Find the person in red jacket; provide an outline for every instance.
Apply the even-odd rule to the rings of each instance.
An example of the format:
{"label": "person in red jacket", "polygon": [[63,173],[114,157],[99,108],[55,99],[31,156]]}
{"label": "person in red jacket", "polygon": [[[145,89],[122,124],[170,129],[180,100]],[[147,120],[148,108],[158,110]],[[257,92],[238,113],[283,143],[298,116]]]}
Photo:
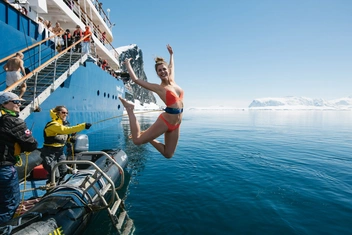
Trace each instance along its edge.
{"label": "person in red jacket", "polygon": [[104,46],[105,44],[106,38],[106,34],[105,30],[102,34],[100,41],[101,41]]}
{"label": "person in red jacket", "polygon": [[[82,47],[82,53],[83,53],[86,54],[84,53],[90,54],[90,46],[91,36],[88,36],[88,37],[84,39]],[[88,35],[91,35],[90,27],[87,25],[86,27],[85,25],[85,30],[83,34],[83,38],[84,37]]]}
{"label": "person in red jacket", "polygon": [[107,60],[104,60],[101,66],[103,70],[105,70],[107,65],[108,65],[108,64]]}

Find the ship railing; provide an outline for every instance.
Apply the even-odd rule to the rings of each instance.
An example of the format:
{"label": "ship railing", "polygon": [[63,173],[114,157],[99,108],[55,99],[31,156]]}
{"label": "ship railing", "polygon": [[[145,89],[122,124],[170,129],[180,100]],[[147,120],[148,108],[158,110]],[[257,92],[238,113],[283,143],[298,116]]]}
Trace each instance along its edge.
{"label": "ship railing", "polygon": [[[120,175],[120,185],[116,188],[115,184],[109,176],[94,163],[90,161],[86,160],[70,160],[62,161],[54,165],[52,172],[56,171],[60,165],[64,165],[73,164],[74,171],[78,165],[89,165],[94,168],[92,173],[83,180],[79,187],[83,191],[83,195],[90,195],[93,202],[99,198],[103,205],[104,206],[98,206],[95,203],[95,208],[91,208],[94,210],[98,210],[107,209],[110,217],[115,226],[118,230],[121,229],[123,222],[126,218],[127,214],[123,207],[121,207],[122,201],[118,195],[117,191],[123,187],[124,183],[124,170],[110,155],[105,152],[101,151],[90,151],[86,152],[82,152],[79,154],[86,155],[92,155],[98,154],[103,155],[109,159],[111,163],[117,167]],[[52,174],[50,186],[55,187],[57,182],[55,180],[55,174]],[[108,203],[105,198],[106,193],[110,191],[111,188],[111,195]],[[117,218],[116,214],[120,208],[121,212],[119,218]],[[92,188],[96,194],[92,195],[89,193]],[[83,174],[88,170],[82,170]],[[98,182],[100,182],[100,186],[98,186]]]}
{"label": "ship railing", "polygon": [[[92,9],[94,9],[95,7],[96,12],[97,12],[101,19],[107,27],[106,28],[111,31],[112,27],[116,25],[110,21],[109,15],[106,14],[104,10],[101,6],[99,2],[99,1],[96,0],[95,3],[94,3],[89,0],[84,2],[84,6],[82,8],[82,6],[79,2],[75,2],[72,8],[71,8],[74,13],[83,21],[84,17],[88,17],[89,19],[89,21],[94,22],[91,20],[92,16]],[[87,13],[87,3],[89,8],[88,9],[90,12],[90,14]]]}
{"label": "ship railing", "polygon": [[[69,164],[80,165],[80,164],[84,165],[88,165],[92,166],[95,170],[95,173],[91,176],[95,176],[96,178],[91,177],[87,178],[85,183],[81,185],[84,185],[84,193],[87,193],[90,188],[92,188],[96,191],[97,195],[101,198],[105,205],[104,209],[114,204],[115,199],[116,195],[116,190],[118,190],[118,188],[122,187],[124,183],[123,170],[119,165],[119,169],[121,173],[121,180],[120,187],[116,188],[114,183],[107,174],[106,174],[94,163],[90,161],[86,160],[67,160],[59,162],[53,167],[52,172],[56,171],[60,165],[65,165]],[[103,177],[107,182],[106,186],[99,189],[93,186]],[[104,196],[108,191],[111,187],[112,192],[115,192],[111,195],[109,203],[108,201],[107,203],[104,197]],[[55,180],[55,174],[52,174],[51,179],[51,183],[49,184],[53,187],[54,187],[58,184]]]}
{"label": "ship railing", "polygon": [[[80,19],[83,23],[85,25],[89,25],[93,34],[96,38],[96,39],[102,43],[104,47],[108,50],[112,57],[113,56],[118,62],[119,55],[115,49],[115,48],[111,43],[111,41],[107,38],[103,40],[103,33],[101,28],[93,21],[91,16],[87,13],[85,9],[83,9],[81,5],[77,2],[76,1],[72,10]],[[108,22],[104,21],[105,22],[110,30],[114,25],[108,19]],[[104,11],[102,10],[104,17],[102,16],[104,20],[104,18],[109,19],[106,15]],[[117,69],[119,68],[115,68],[115,70]],[[95,2],[98,3],[98,1]]]}
{"label": "ship railing", "polygon": [[[12,54],[1,59],[0,60],[0,65],[4,65],[9,59],[15,57],[17,53],[21,53],[24,54],[24,65],[29,71],[34,68],[34,69],[39,66],[45,61],[50,60],[50,58],[54,55],[58,54],[56,49],[55,51],[55,49],[59,42],[58,38],[59,39],[63,34],[55,34],[51,33],[52,35],[36,43],[26,47]],[[0,84],[1,86],[6,81],[2,81]],[[6,73],[5,69],[0,74]]]}
{"label": "ship railing", "polygon": [[[69,47],[65,48],[64,50],[59,53],[55,50],[55,56],[50,59],[44,63],[42,64],[33,71],[32,71],[24,76],[13,84],[5,89],[4,91],[11,91],[23,82],[29,79],[34,75],[44,68],[49,64],[56,60],[61,56],[69,51],[72,52],[71,48],[72,49],[78,44],[84,41],[84,39],[88,38],[90,35],[85,35],[87,36],[83,37],[78,41],[74,43]],[[24,52],[32,48],[37,46],[40,48],[43,43],[54,38],[55,44],[56,45],[58,44],[57,40],[59,35],[53,35],[53,36],[39,42],[31,46],[21,50],[18,52]],[[11,55],[4,58],[0,60],[0,63],[13,57],[17,54],[15,53]],[[41,56],[41,50],[39,50],[39,59]]]}
{"label": "ship railing", "polygon": [[97,0],[95,2],[95,7],[99,13],[101,17],[102,17],[104,22],[107,24],[110,29],[115,25],[110,21],[109,13],[108,15],[107,15],[104,10],[101,6],[102,3],[101,3]]}
{"label": "ship railing", "polygon": [[2,59],[0,59],[0,64],[17,55],[15,54],[19,52],[23,53],[29,50],[38,46],[39,47],[46,42],[50,40],[55,40],[53,39],[59,35],[53,35],[49,37],[36,43],[25,48]]}
{"label": "ship railing", "polygon": [[[12,91],[21,84],[26,81],[27,82],[27,90],[23,98],[27,101],[24,102],[24,107],[20,113],[20,117],[24,119],[39,108],[39,106],[57,87],[65,81],[70,74],[74,71],[72,67],[74,65],[72,60],[73,56],[79,57],[79,63],[82,64],[87,58],[87,54],[79,53],[73,53],[73,48],[78,44],[82,42],[91,35],[86,35],[76,42],[62,51],[58,53],[57,51],[54,52],[54,56],[49,59],[24,76],[19,80],[10,86],[3,90],[6,91]],[[65,76],[59,79],[58,78],[58,66],[56,66],[57,62],[61,58],[68,53],[69,58],[68,65],[68,69]],[[42,70],[51,65],[54,64],[53,73],[46,74],[47,77],[41,78],[42,80],[51,78],[49,83],[48,81],[44,84],[39,84],[38,76]],[[58,36],[53,38],[44,40],[45,41],[54,39],[54,45],[57,45]],[[39,50],[38,58],[42,58],[41,51],[43,50]],[[38,46],[40,48],[42,44],[40,42],[32,47]],[[7,58],[11,58],[12,55],[2,59],[4,60]],[[28,85],[29,83],[33,83],[32,87]],[[27,48],[20,51],[26,52]],[[40,85],[41,91],[38,91],[38,89]],[[77,58],[74,62],[77,64]],[[79,68],[75,65],[75,69]]]}
{"label": "ship railing", "polygon": [[[50,47],[54,47],[55,41],[57,37],[61,36],[60,34],[56,35],[54,34],[49,37],[34,44],[26,47],[25,48],[14,53],[1,59],[0,60],[0,65],[3,66],[7,60],[16,56],[16,53],[22,53],[25,55],[23,60],[24,62],[25,67],[29,69],[32,69],[40,65],[44,61],[50,57],[56,52]],[[5,69],[4,71],[0,72],[0,77],[4,73],[6,73]],[[4,81],[0,83],[0,86],[6,82]]]}

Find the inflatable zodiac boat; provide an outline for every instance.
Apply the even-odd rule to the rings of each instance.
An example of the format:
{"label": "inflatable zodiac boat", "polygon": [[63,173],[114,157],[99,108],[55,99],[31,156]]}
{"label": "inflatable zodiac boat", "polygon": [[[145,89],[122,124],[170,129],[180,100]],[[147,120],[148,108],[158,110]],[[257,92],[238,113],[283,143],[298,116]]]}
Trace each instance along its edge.
{"label": "inflatable zodiac boat", "polygon": [[[0,234],[11,234],[22,235],[34,234],[38,235],[59,234],[83,234],[90,221],[99,213],[103,211],[107,212],[118,234],[132,234],[134,231],[133,221],[129,218],[118,193],[124,184],[124,169],[128,162],[128,158],[124,151],[120,150],[94,151],[88,151],[88,137],[85,135],[78,135],[75,148],[76,155],[69,160],[61,162],[54,166],[53,172],[61,164],[66,164],[73,169],[74,174],[67,174],[64,180],[59,183],[55,181],[54,173],[50,183],[47,182],[45,170],[38,163],[39,160],[34,156],[27,158],[32,159],[29,163],[29,168],[37,165],[28,176],[22,166],[18,169],[19,177],[23,181],[19,184],[23,195],[23,199],[17,211],[15,218],[4,224],[0,224]],[[27,160],[23,158],[23,163]]]}

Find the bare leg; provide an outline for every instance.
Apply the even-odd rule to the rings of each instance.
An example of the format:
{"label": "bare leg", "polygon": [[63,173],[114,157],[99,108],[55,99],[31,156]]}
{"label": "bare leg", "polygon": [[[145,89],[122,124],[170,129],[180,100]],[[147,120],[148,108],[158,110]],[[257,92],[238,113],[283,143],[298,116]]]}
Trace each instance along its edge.
{"label": "bare leg", "polygon": [[22,97],[24,94],[26,90],[27,86],[25,82],[23,83],[22,84],[20,88],[20,93],[19,98],[23,98]]}
{"label": "bare leg", "polygon": [[[145,131],[140,131],[140,135],[139,136],[143,134],[144,132]],[[130,134],[129,137],[129,139],[132,139],[132,134]]]}
{"label": "bare leg", "polygon": [[[148,142],[154,146],[165,158],[171,158],[174,154],[178,141],[180,130],[179,128],[171,132],[167,132],[168,128],[164,122],[159,117],[155,123],[146,130],[141,133],[139,124],[137,120],[133,111],[134,109],[134,104],[131,103],[120,97],[119,98],[125,108],[129,118],[132,137],[133,143],[137,145],[140,145]],[[157,136],[158,137],[164,133],[165,140],[165,144],[164,144],[156,140]]]}
{"label": "bare leg", "polygon": [[176,149],[179,137],[180,129],[179,127],[178,129],[171,132],[166,132],[164,135],[165,139],[164,137],[165,144],[162,143],[156,140],[155,139],[149,142],[151,144],[166,158],[170,158],[173,156]]}
{"label": "bare leg", "polygon": [[134,104],[129,102],[126,100],[120,97],[119,98],[125,108],[129,118],[131,133],[133,141],[135,142],[135,140],[140,134],[140,126],[137,120],[133,111],[134,109]]}

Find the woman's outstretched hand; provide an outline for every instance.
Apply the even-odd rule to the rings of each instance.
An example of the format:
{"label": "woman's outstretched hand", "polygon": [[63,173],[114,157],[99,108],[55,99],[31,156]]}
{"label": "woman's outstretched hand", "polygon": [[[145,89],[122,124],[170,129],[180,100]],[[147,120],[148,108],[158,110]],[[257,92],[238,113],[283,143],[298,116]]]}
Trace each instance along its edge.
{"label": "woman's outstretched hand", "polygon": [[172,47],[168,44],[167,47],[168,50],[171,56],[173,53]]}
{"label": "woman's outstretched hand", "polygon": [[131,58],[126,58],[124,61],[125,66],[126,65],[129,65],[131,60],[133,59]]}

